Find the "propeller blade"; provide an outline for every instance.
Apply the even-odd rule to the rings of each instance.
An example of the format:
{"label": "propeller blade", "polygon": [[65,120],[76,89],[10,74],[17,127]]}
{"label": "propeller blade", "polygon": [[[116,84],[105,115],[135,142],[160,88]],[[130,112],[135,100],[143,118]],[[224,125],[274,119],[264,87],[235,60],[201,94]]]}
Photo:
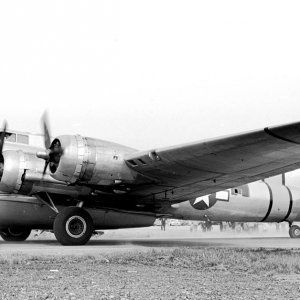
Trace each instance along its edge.
{"label": "propeller blade", "polygon": [[49,149],[51,145],[51,137],[49,127],[48,115],[47,111],[45,111],[42,117],[42,127],[44,138],[44,144],[46,149]]}
{"label": "propeller blade", "polygon": [[45,174],[46,173],[49,162],[50,161],[46,161],[45,164],[43,172],[43,178]]}
{"label": "propeller blade", "polygon": [[7,121],[5,120],[3,124],[3,128],[0,136],[0,153],[2,156],[3,145],[4,147],[4,142],[6,134],[7,126]]}
{"label": "propeller blade", "polygon": [[51,141],[51,137],[49,127],[48,116],[47,111],[45,111],[41,119],[42,129],[44,137],[44,139],[45,151],[40,151],[36,153],[37,157],[45,160],[45,163],[43,171],[43,178],[47,170],[48,166],[50,166],[50,170],[51,172],[55,172],[61,156],[62,156],[63,152],[60,142],[58,139]]}

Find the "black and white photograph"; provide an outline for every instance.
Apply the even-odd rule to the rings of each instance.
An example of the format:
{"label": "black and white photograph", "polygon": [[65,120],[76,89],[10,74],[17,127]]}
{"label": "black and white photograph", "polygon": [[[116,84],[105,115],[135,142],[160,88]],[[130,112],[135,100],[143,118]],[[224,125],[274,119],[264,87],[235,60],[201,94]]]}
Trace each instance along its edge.
{"label": "black and white photograph", "polygon": [[108,0],[0,1],[0,300],[108,299],[123,300],[147,300],[300,299],[300,2],[277,0],[211,0]]}

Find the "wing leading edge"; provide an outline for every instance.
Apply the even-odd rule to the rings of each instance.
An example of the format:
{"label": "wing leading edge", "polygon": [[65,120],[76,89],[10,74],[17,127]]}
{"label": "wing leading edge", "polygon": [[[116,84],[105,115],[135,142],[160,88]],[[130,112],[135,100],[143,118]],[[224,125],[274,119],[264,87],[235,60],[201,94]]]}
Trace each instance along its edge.
{"label": "wing leading edge", "polygon": [[165,199],[178,202],[188,200],[192,198],[251,182],[285,172],[291,171],[300,168],[300,122],[281,126],[271,127],[246,133],[171,147],[146,151],[130,154],[125,160],[128,166],[144,176],[153,179],[152,183],[134,188],[131,193],[138,197],[149,197],[157,199]]}

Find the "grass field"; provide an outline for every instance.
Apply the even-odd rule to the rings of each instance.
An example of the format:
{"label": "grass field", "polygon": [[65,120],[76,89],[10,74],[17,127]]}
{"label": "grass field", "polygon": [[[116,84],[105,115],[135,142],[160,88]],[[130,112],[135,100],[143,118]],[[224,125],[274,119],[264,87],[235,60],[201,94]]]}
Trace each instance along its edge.
{"label": "grass field", "polygon": [[54,256],[33,256],[21,254],[5,255],[0,255],[0,264],[16,267],[36,262],[42,262],[49,264],[69,263],[70,264],[83,262],[92,264],[95,263],[127,265],[156,266],[162,266],[172,268],[185,268],[197,270],[209,269],[219,269],[252,273],[257,274],[264,272],[286,274],[292,274],[290,273],[300,274],[300,250],[296,249],[289,250],[279,249],[249,249],[215,248],[201,248],[197,249],[193,248],[179,248],[168,250],[150,250],[146,252],[140,252],[136,251],[114,255],[114,254],[102,256],[100,255],[52,257]]}
{"label": "grass field", "polygon": [[263,249],[203,248],[177,248],[175,249],[153,250],[140,252],[136,251],[123,253],[103,255],[49,256],[40,256],[20,254],[0,255],[0,299],[297,299],[300,291],[300,267],[299,250]]}

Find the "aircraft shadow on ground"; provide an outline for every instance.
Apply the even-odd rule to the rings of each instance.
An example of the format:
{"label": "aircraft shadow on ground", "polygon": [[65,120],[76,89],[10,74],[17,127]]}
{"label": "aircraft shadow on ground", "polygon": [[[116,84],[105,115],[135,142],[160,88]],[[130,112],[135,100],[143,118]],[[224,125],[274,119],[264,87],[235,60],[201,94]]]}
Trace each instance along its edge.
{"label": "aircraft shadow on ground", "polygon": [[[125,240],[90,240],[86,246],[92,247],[101,246],[109,247],[110,246],[129,246],[129,245],[145,247],[157,247],[155,248],[164,247],[203,247],[216,246],[219,244],[225,245],[223,241],[219,243],[215,242],[211,243],[206,241],[202,241],[196,240],[197,241],[187,240],[164,240],[134,239]],[[61,245],[55,240],[27,240],[29,241],[20,242],[16,243],[19,245],[43,245],[54,246]],[[2,242],[1,240],[0,244],[16,244],[15,242]]]}
{"label": "aircraft shadow on ground", "polygon": [[[258,246],[257,242],[263,247],[276,247],[273,243],[278,244],[279,241],[283,242],[282,246],[290,244],[292,241],[295,246],[299,246],[297,241],[287,238],[262,237],[260,238],[252,238],[230,239],[222,238],[216,239],[212,238],[196,239],[165,239],[167,240],[161,239],[91,239],[86,246],[89,247],[95,247],[126,246],[133,246],[153,248],[183,247],[228,247],[248,247],[252,245],[253,247]],[[60,246],[60,244],[54,239],[41,239],[37,240],[28,240],[23,242],[13,243],[6,242],[0,241],[0,246],[5,244],[30,245]]]}
{"label": "aircraft shadow on ground", "polygon": [[92,240],[87,244],[90,246],[103,246],[132,245],[151,248],[152,247],[158,248],[173,247],[231,247],[255,246],[255,241],[259,243],[262,242],[267,247],[280,239],[280,240],[285,242],[283,244],[291,242],[291,238],[275,238],[271,237],[269,238],[261,237],[259,238],[243,238],[239,239],[217,238],[219,239],[213,238],[185,239],[139,239],[117,240]]}
{"label": "aircraft shadow on ground", "polygon": [[186,246],[191,247],[197,247],[201,246],[206,247],[210,246],[211,244],[207,242],[202,242],[198,240],[197,241],[175,240],[142,240],[138,239],[136,240],[132,239],[134,240],[104,240],[100,241],[96,240],[91,240],[88,245],[91,246],[103,246],[132,245],[146,247],[157,247],[155,248],[164,247],[182,247]]}

